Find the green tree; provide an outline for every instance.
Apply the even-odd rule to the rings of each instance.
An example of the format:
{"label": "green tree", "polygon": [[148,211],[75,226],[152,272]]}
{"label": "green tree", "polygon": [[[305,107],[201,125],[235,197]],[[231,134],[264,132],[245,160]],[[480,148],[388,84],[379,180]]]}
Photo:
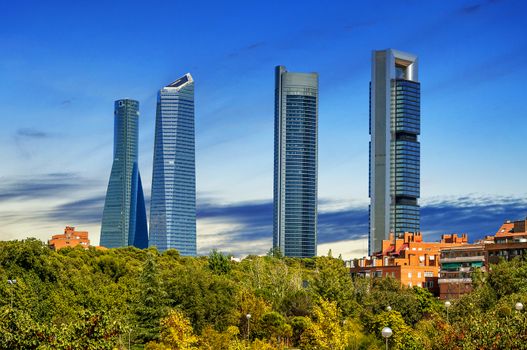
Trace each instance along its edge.
{"label": "green tree", "polygon": [[293,346],[299,346],[300,344],[300,340],[303,333],[311,326],[311,322],[312,322],[310,318],[302,316],[296,316],[291,319],[292,337],[292,342]]}
{"label": "green tree", "polygon": [[209,268],[215,273],[220,275],[223,274],[227,274],[231,270],[231,266],[230,257],[221,253],[214,249],[209,255],[208,260]]}
{"label": "green tree", "polygon": [[287,323],[286,319],[279,313],[274,311],[272,311],[263,315],[260,322],[261,333],[265,339],[270,339],[273,343],[278,345],[287,344],[289,339],[292,335],[292,330],[291,326]]}
{"label": "green tree", "polygon": [[165,316],[167,311],[166,304],[166,294],[161,284],[157,265],[156,258],[153,254],[148,254],[139,278],[139,297],[136,304],[136,310],[138,330],[135,333],[138,340],[144,343],[158,339],[160,330],[160,320]]}
{"label": "green tree", "polygon": [[394,349],[417,350],[424,349],[423,345],[419,336],[411,327],[406,324],[400,312],[396,311],[386,311],[374,315],[369,326],[369,331],[381,339],[381,332],[384,327],[390,327],[394,334],[389,338],[390,348]]}
{"label": "green tree", "polygon": [[316,271],[314,280],[312,284],[313,292],[318,296],[329,301],[334,301],[345,317],[356,313],[359,309],[358,305],[354,297],[354,287],[350,277],[349,269],[347,268],[342,260],[326,257],[318,257],[316,260]]}

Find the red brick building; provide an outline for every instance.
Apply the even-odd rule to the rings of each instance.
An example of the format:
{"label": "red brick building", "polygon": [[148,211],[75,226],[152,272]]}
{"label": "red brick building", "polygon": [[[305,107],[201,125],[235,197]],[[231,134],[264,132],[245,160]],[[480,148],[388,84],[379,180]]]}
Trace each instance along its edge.
{"label": "red brick building", "polygon": [[441,264],[439,281],[441,299],[449,299],[456,298],[473,290],[472,279],[472,274],[477,270],[484,272],[488,271],[491,264],[497,264],[501,260],[511,260],[517,257],[527,258],[527,234],[526,229],[527,223],[527,219],[515,221],[505,221],[500,227],[494,236],[487,236],[474,244],[467,245],[460,247],[454,247],[441,250]]}
{"label": "red brick building", "polygon": [[57,250],[61,249],[65,247],[74,247],[78,245],[82,246],[86,249],[90,247],[90,242],[87,231],[75,231],[75,227],[67,226],[66,227],[63,234],[53,235],[52,238],[47,242],[51,249]]}
{"label": "red brick building", "polygon": [[440,264],[439,263],[440,249],[467,244],[468,241],[466,233],[460,236],[456,234],[444,234],[439,242],[423,242],[422,237],[422,233],[405,233],[403,237],[395,239],[391,234],[389,240],[383,240],[382,247],[382,251],[376,253],[371,257],[359,259],[355,259],[352,264],[351,271],[352,275],[371,277],[392,277],[398,279],[402,284],[410,287],[417,286],[426,288],[436,295],[439,295],[438,277]]}

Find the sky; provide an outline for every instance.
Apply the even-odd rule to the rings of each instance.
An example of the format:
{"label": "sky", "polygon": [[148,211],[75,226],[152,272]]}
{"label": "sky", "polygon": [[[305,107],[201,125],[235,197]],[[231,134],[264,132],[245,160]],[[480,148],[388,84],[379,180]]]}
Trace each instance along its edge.
{"label": "sky", "polygon": [[196,96],[196,143],[198,252],[205,255],[213,248],[239,256],[266,253],[272,245],[273,139],[274,107],[274,66],[285,65],[289,71],[319,72],[319,255],[326,255],[329,249],[348,258],[367,254],[368,212],[368,86],[371,74],[371,51],[392,48],[418,55],[421,86],[421,228],[426,239],[435,240],[443,233],[468,233],[471,240],[494,233],[505,219],[523,219],[527,214],[525,139],[527,132],[527,37],[525,33],[527,2],[520,0],[445,1],[400,0],[396,1],[110,1],[1,1],[0,11],[0,240],[34,237],[45,240],[70,225],[89,231],[93,244],[98,244],[104,199],[112,162],[113,128],[113,100],[128,97],[140,101],[140,146],[139,165],[147,202],[150,196],[157,90],[188,72],[194,76]]}

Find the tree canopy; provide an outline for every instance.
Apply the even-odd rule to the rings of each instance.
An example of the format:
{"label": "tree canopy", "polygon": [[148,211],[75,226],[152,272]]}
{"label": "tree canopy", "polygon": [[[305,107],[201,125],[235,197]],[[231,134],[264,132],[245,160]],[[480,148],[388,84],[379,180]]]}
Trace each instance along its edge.
{"label": "tree canopy", "polygon": [[[527,264],[520,260],[496,264],[485,276],[475,275],[475,291],[452,302],[447,322],[444,305],[424,289],[403,287],[394,279],[352,278],[342,259],[323,257],[304,259],[286,258],[275,252],[262,257],[250,256],[239,262],[231,261],[230,257],[213,250],[208,257],[182,257],[175,249],[160,253],[155,249],[126,248],[105,250],[66,248],[56,252],[37,240],[30,239],[22,241],[0,242],[0,275],[4,283],[0,283],[0,349],[127,349],[129,342],[134,349],[259,350],[264,349],[340,349],[344,350],[383,349],[384,345],[380,330],[388,325],[393,331],[389,349],[527,349],[527,324],[526,311],[515,311],[514,306],[518,301],[527,305]],[[8,279],[18,281],[8,285]]]}

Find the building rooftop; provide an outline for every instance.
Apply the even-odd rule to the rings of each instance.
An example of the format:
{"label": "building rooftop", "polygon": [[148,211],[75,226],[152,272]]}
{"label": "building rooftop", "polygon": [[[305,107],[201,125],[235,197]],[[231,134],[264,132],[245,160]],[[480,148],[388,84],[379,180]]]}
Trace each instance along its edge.
{"label": "building rooftop", "polygon": [[167,85],[165,88],[174,88],[178,90],[179,90],[187,85],[191,83],[193,83],[193,79],[190,73],[186,73],[184,76]]}

